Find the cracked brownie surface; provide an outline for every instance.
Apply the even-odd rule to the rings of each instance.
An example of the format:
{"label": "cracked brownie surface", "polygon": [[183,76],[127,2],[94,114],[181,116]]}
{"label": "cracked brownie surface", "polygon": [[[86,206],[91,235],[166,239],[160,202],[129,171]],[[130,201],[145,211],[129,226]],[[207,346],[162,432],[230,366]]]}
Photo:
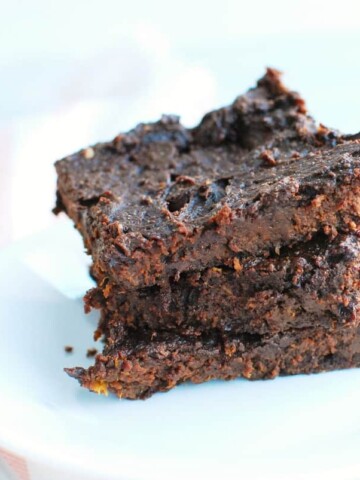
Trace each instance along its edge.
{"label": "cracked brownie surface", "polygon": [[65,209],[77,225],[94,260],[94,272],[102,275],[105,271],[121,288],[128,289],[158,284],[184,271],[198,270],[232,261],[239,254],[258,255],[284,245],[307,239],[323,228],[331,235],[338,229],[347,231],[356,223],[360,210],[358,196],[359,185],[360,147],[356,141],[345,141],[341,135],[316,124],[307,114],[301,97],[285,88],[276,72],[270,70],[254,89],[239,98],[229,107],[207,114],[197,128],[185,129],[175,117],[165,117],[155,124],[140,124],[135,130],[117,137],[111,142],[96,145],[58,162],[58,210]]}

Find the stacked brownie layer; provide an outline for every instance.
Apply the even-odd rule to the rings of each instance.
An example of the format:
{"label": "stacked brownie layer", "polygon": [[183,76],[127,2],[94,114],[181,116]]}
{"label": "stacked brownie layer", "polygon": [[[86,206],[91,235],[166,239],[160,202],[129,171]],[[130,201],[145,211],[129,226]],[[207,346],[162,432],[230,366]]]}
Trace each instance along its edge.
{"label": "stacked brownie layer", "polygon": [[350,325],[356,322],[360,296],[360,242],[355,234],[339,235],[330,243],[324,235],[268,257],[249,258],[236,262],[234,267],[212,267],[199,272],[186,272],[177,282],[173,279],[165,286],[156,286],[122,292],[109,280],[99,282],[100,286],[88,292],[85,298],[86,309],[96,308],[105,313],[99,327],[115,339],[122,326],[140,330],[167,330],[184,335],[199,335],[216,330],[223,335],[243,333],[269,335],[293,328],[301,328],[318,326],[327,327]]}
{"label": "stacked brownie layer", "polygon": [[176,117],[164,117],[157,123],[139,125],[135,130],[117,137],[111,142],[96,145],[58,162],[58,211],[65,210],[77,226],[93,259],[92,273],[99,285],[85,296],[86,309],[99,308],[102,315],[96,336],[105,335],[105,349],[90,369],[75,368],[67,371],[89,389],[100,392],[114,391],[120,397],[143,398],[187,380],[198,382],[213,378],[265,378],[279,374],[318,371],[358,365],[359,253],[360,244],[357,234],[360,212],[360,143],[315,123],[307,114],[304,102],[299,95],[286,89],[275,71],[269,70],[256,86],[228,107],[209,113],[194,130],[184,129]]}
{"label": "stacked brownie layer", "polygon": [[253,337],[245,335],[228,336],[224,342],[215,332],[200,338],[160,332],[155,336],[148,332],[128,331],[120,343],[107,344],[102,355],[98,355],[95,366],[85,369],[78,367],[67,370],[70,375],[79,380],[83,386],[95,392],[105,394],[113,391],[119,398],[144,399],[159,391],[166,391],[185,381],[199,383],[214,379],[230,380],[239,377],[250,379],[273,378],[281,374],[313,373],[345,368],[360,366],[360,327],[336,329],[312,328],[288,330],[270,337]]}

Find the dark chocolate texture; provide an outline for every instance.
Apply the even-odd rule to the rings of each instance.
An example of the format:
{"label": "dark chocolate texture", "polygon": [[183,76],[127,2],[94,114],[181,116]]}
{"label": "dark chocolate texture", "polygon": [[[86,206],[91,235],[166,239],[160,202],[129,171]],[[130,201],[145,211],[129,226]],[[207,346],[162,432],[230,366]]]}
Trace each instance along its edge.
{"label": "dark chocolate texture", "polygon": [[145,327],[150,329],[175,330],[184,334],[197,334],[214,328],[225,332],[274,333],[291,328],[300,328],[318,325],[331,327],[335,324],[349,324],[358,321],[360,306],[360,238],[355,234],[337,236],[333,241],[329,242],[325,235],[292,248],[285,248],[269,258],[247,258],[243,261],[236,258],[231,267],[214,267],[203,271],[183,274],[178,281],[172,281],[166,286],[156,286],[122,292],[106,278],[99,279],[99,287],[89,291],[85,298],[86,308],[106,309],[112,313],[110,325],[103,323],[100,328],[121,332],[121,324],[141,329]]}
{"label": "dark chocolate texture", "polygon": [[127,134],[120,135],[111,142],[96,145],[58,162],[58,210],[65,209],[79,229],[94,260],[94,272],[101,276],[106,273],[120,288],[129,289],[161,284],[185,271],[198,270],[231,262],[238,254],[259,255],[280,247],[308,239],[322,229],[332,235],[338,230],[347,231],[357,225],[360,213],[359,190],[360,145],[356,141],[345,141],[338,133],[317,125],[307,114],[301,97],[283,87],[277,73],[270,70],[256,87],[227,107],[206,115],[198,127],[191,130],[182,127],[177,118],[166,117],[154,124],[142,124]]}
{"label": "dark chocolate texture", "polygon": [[56,212],[65,211],[73,219],[93,260],[92,273],[99,286],[85,296],[86,310],[93,307],[101,309],[101,318],[96,337],[103,335],[106,345],[92,367],[67,369],[84,387],[99,393],[112,392],[123,398],[145,398],[158,391],[165,391],[185,381],[197,383],[217,378],[272,378],[278,375],[316,372],[360,366],[359,310],[360,141],[357,135],[343,135],[316,123],[307,113],[302,97],[283,86],[278,71],[269,69],[256,87],[236,99],[230,106],[208,113],[196,128],[186,129],[175,116],[165,116],[156,123],[143,124],[109,142],[97,144],[57,162],[58,183]]}
{"label": "dark chocolate texture", "polygon": [[81,385],[95,392],[105,394],[109,392],[115,393],[118,397],[131,399],[146,398],[159,391],[166,391],[184,382],[199,383],[214,379],[230,380],[239,377],[250,379],[274,378],[279,375],[305,373],[312,373],[360,366],[360,327],[341,328],[330,331],[320,328],[310,328],[280,333],[270,337],[264,336],[239,335],[222,337],[216,334],[200,337],[182,337],[176,334],[164,333],[128,333],[120,343],[107,345],[103,354],[97,356],[95,365],[86,369],[79,367],[65,370],[73,377],[79,380]]}

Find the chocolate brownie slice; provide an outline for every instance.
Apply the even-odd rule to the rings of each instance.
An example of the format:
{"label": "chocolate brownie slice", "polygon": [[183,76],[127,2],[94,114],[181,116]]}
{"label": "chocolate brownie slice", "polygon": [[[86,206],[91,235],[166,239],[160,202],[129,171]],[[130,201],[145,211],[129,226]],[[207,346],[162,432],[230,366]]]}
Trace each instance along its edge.
{"label": "chocolate brownie slice", "polygon": [[308,373],[360,365],[359,308],[359,239],[357,235],[360,216],[360,141],[317,125],[307,113],[304,102],[298,94],[288,90],[282,83],[278,72],[269,69],[256,86],[229,106],[207,114],[196,128],[185,129],[176,117],[164,117],[154,124],[142,124],[126,134],[118,135],[112,142],[97,144],[56,163],[58,183],[56,212],[63,210],[74,220],[93,259],[92,271],[99,286],[85,297],[86,307],[101,308],[102,316],[97,335],[104,334],[105,346],[92,367],[67,369],[84,386],[99,393],[113,392],[123,398],[145,398],[157,391],[165,391],[184,381],[201,382],[215,378],[271,378],[280,374]]}
{"label": "chocolate brownie slice", "polygon": [[79,380],[81,385],[95,392],[105,394],[113,391],[118,397],[131,399],[146,398],[159,391],[166,391],[185,381],[199,383],[214,379],[230,380],[239,377],[250,379],[273,378],[278,375],[319,372],[360,366],[360,326],[345,327],[329,330],[321,328],[310,328],[291,330],[270,336],[251,335],[223,336],[213,333],[202,337],[180,336],[175,333],[147,332],[130,332],[118,343],[109,342],[106,346],[103,354],[97,356],[95,365],[87,369],[78,367],[66,370],[69,375]]}
{"label": "chocolate brownie slice", "polygon": [[360,238],[355,234],[339,235],[330,243],[324,234],[311,241],[287,248],[267,258],[256,257],[240,260],[236,257],[232,268],[226,267],[214,267],[198,272],[183,273],[178,281],[171,280],[167,286],[156,286],[123,292],[106,277],[98,279],[99,287],[89,291],[85,297],[86,309],[97,308],[110,313],[103,316],[97,333],[111,331],[112,337],[120,336],[124,326],[140,329],[169,330],[184,334],[198,334],[214,329],[225,332],[271,334],[289,329],[319,326],[326,328],[358,322],[360,307]]}
{"label": "chocolate brownie slice", "polygon": [[260,255],[282,246],[306,240],[322,229],[333,236],[337,230],[356,230],[360,212],[359,189],[360,146],[356,141],[346,141],[337,133],[317,124],[307,115],[304,103],[300,96],[284,87],[277,72],[269,70],[256,87],[237,99],[231,106],[207,114],[199,126],[191,130],[183,128],[176,118],[166,117],[154,124],[142,124],[128,134],[120,135],[111,142],[88,148],[57,163],[58,181],[58,210],[66,210],[82,234],[94,261],[94,271],[97,276],[107,275],[122,289],[138,288],[167,282],[170,277],[179,278],[180,273],[220,265],[231,265],[239,254]]}

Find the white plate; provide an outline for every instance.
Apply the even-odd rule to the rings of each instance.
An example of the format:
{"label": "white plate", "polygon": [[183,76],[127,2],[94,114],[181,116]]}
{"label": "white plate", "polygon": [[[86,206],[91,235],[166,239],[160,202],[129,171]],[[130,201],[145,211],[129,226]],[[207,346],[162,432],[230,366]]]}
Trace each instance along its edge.
{"label": "white plate", "polygon": [[[155,480],[212,478],[275,479],[318,479],[354,480],[360,478],[360,370],[252,382],[241,380],[230,382],[212,382],[197,386],[185,385],[165,394],[158,394],[146,401],[128,401],[98,396],[83,389],[63,372],[63,366],[87,365],[86,350],[93,345],[92,334],[98,316],[84,316],[81,296],[91,284],[87,271],[87,263],[79,236],[67,222],[60,222],[56,228],[0,252],[0,446],[34,461],[69,472],[69,480],[83,473],[87,478]],[[63,347],[68,344],[75,346],[73,355],[65,354]]]}

